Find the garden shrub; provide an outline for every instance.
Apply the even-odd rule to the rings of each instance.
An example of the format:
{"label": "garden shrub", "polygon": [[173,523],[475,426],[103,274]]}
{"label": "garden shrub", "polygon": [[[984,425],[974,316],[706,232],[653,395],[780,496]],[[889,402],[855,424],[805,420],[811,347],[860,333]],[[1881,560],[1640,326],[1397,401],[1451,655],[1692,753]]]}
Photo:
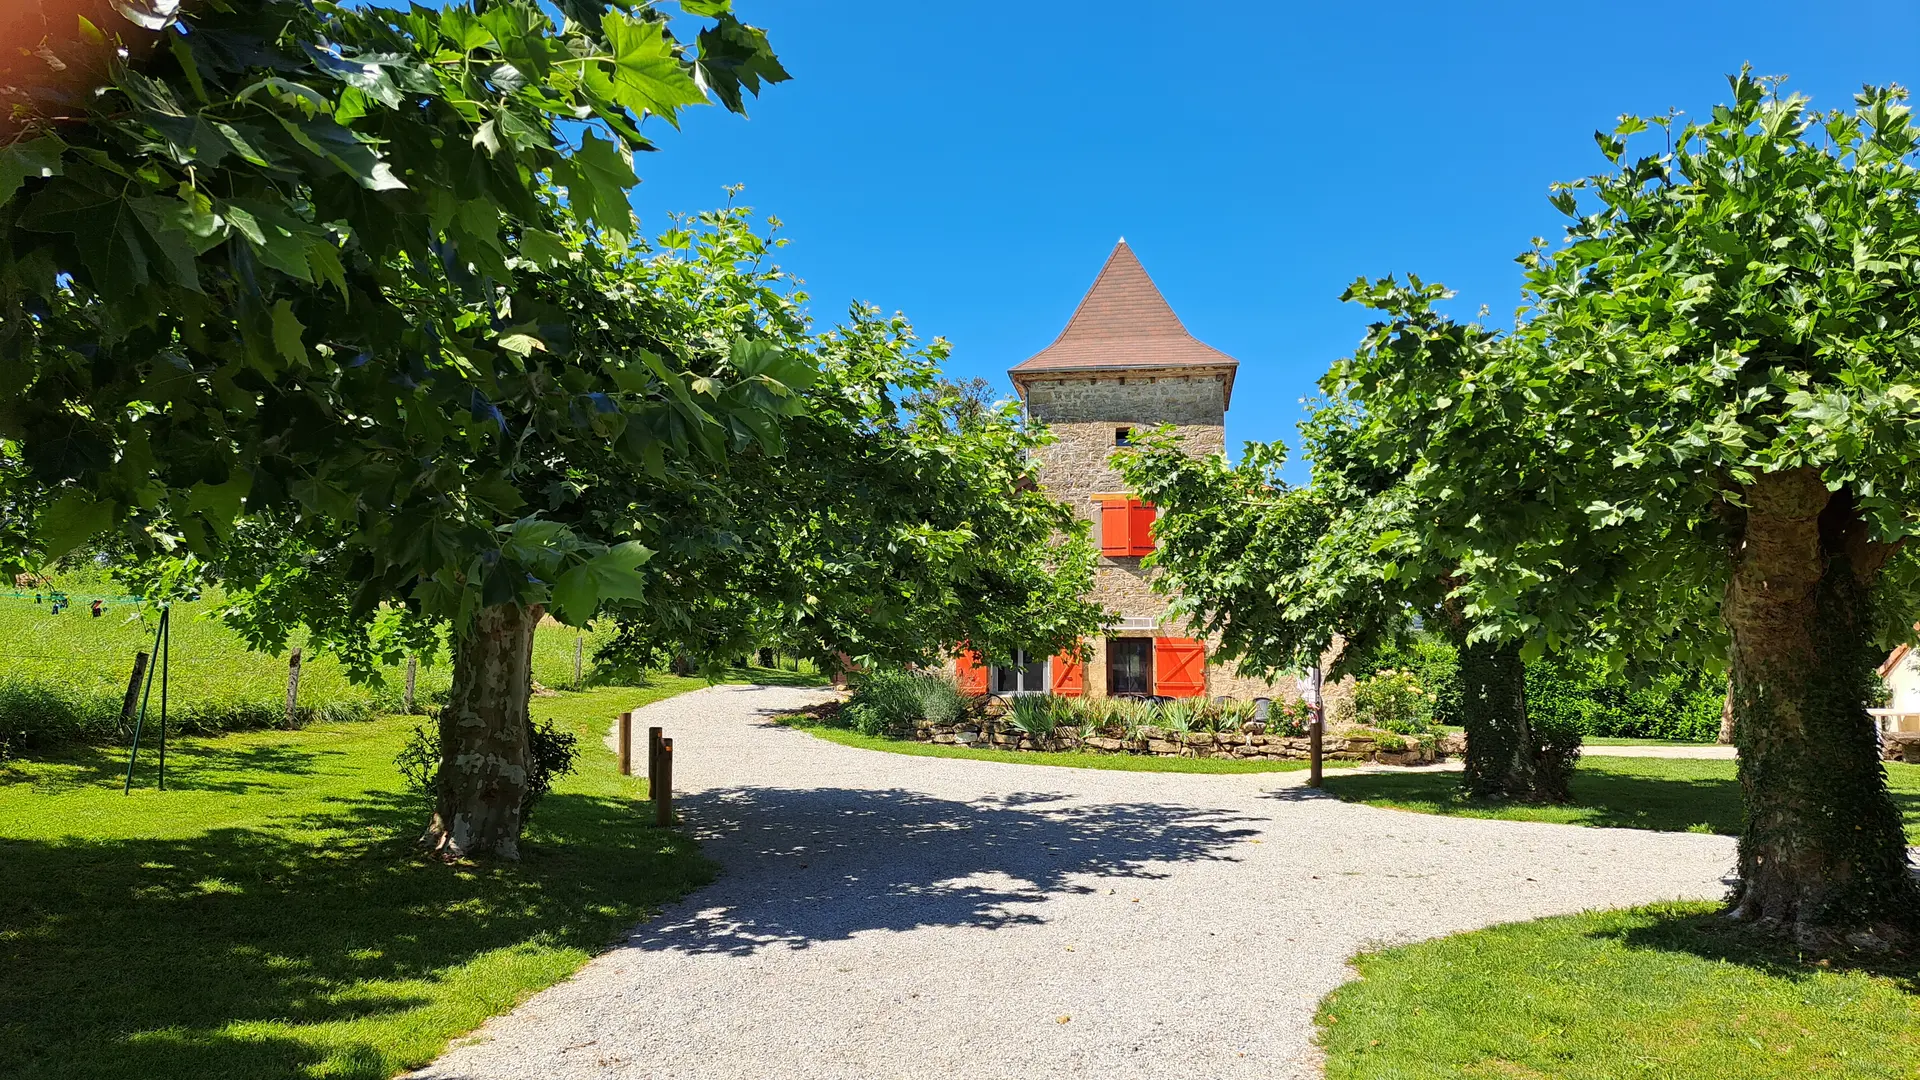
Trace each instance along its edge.
{"label": "garden shrub", "polygon": [[1363,725],[1403,735],[1422,735],[1433,730],[1433,709],[1437,695],[1423,684],[1414,672],[1395,668],[1385,668],[1356,683],[1353,698],[1354,718]]}
{"label": "garden shrub", "polygon": [[1536,718],[1529,715],[1529,728],[1535,749],[1535,793],[1546,801],[1565,802],[1571,798],[1570,782],[1581,753],[1583,730],[1562,716],[1552,715]]}
{"label": "garden shrub", "polygon": [[[1526,692],[1530,723],[1539,718],[1557,730],[1569,724],[1587,736],[1709,742],[1717,740],[1725,689],[1724,678],[1700,672],[1669,672],[1635,678],[1613,672],[1599,656],[1571,654],[1543,658],[1526,663]],[[1370,655],[1357,671],[1356,714],[1360,687],[1388,671],[1408,673],[1429,693],[1429,714],[1434,725],[1462,726],[1457,649],[1438,634],[1423,633],[1409,643],[1383,648]]]}
{"label": "garden shrub", "polygon": [[1714,742],[1718,736],[1725,691],[1724,680],[1699,674],[1663,673],[1637,681],[1611,672],[1600,657],[1574,655],[1543,658],[1526,665],[1529,722],[1574,727],[1588,736]]}
{"label": "garden shrub", "polygon": [[847,725],[864,734],[878,736],[910,730],[917,721],[926,720],[938,724],[950,724],[962,718],[973,705],[972,699],[962,691],[951,677],[943,673],[883,669],[856,675],[853,681],[853,691],[842,713]]}

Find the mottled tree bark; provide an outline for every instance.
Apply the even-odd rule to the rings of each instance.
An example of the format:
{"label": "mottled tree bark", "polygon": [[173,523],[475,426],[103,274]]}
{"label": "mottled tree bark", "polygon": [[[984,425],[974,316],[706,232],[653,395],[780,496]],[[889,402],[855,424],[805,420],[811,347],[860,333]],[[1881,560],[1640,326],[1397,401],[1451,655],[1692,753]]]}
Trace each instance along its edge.
{"label": "mottled tree bark", "polygon": [[1845,943],[1869,947],[1908,941],[1920,923],[1920,893],[1909,873],[1902,821],[1889,793],[1866,704],[1879,655],[1873,646],[1873,583],[1890,549],[1871,542],[1848,490],[1830,494],[1816,471],[1804,469],[1764,476],[1747,490],[1748,509],[1722,611],[1731,637],[1732,701],[1746,814],[1730,914],[1818,949]]}
{"label": "mottled tree bark", "polygon": [[1730,680],[1723,701],[1722,715],[1718,739],[1718,743],[1724,745],[1733,745],[1735,741],[1735,731],[1733,693],[1732,685]]}
{"label": "mottled tree bark", "polygon": [[440,717],[442,757],[438,775],[436,810],[420,842],[432,854],[447,859],[489,857],[516,859],[530,762],[529,719],[532,638],[543,609],[502,605],[482,609],[454,645],[454,675],[448,703]]}

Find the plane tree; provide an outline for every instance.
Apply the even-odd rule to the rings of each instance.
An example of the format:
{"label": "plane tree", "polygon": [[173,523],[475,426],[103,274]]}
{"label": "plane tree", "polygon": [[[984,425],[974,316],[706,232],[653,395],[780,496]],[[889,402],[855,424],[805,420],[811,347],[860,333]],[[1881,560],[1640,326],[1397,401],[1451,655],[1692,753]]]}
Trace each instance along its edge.
{"label": "plane tree", "polygon": [[[739,112],[745,95],[785,76],[761,32],[738,21],[723,0],[678,5],[698,33],[686,44],[651,4],[516,0],[406,10],[278,0],[120,1],[106,7],[37,0],[49,33],[28,60],[9,54],[0,142],[0,438],[20,449],[4,502],[35,508],[31,545],[7,561],[43,563],[109,533],[145,550],[251,569],[262,592],[287,602],[259,623],[341,626],[394,602],[417,622],[451,627],[456,679],[445,714],[439,804],[425,840],[440,855],[514,855],[526,768],[526,657],[534,624],[549,611],[575,622],[641,591],[645,522],[564,506],[567,486],[625,486],[752,446],[779,451],[773,419],[793,411],[813,369],[748,328],[731,337],[689,337],[672,304],[624,305],[621,284],[633,275],[632,153],[652,147],[640,126],[713,98]],[[316,578],[261,554],[306,552],[352,590],[301,588]]]}
{"label": "plane tree", "polygon": [[[1447,507],[1434,541],[1463,552],[1461,594],[1485,638],[1579,639],[1601,625],[1621,652],[1727,663],[1745,814],[1731,915],[1813,947],[1896,944],[1920,930],[1920,900],[1866,705],[1884,647],[1909,636],[1919,604],[1912,539],[1920,528],[1920,273],[1920,137],[1901,89],[1865,87],[1850,110],[1815,111],[1772,81],[1742,73],[1731,80],[1732,100],[1698,121],[1630,117],[1597,138],[1610,169],[1557,190],[1554,201],[1569,219],[1564,242],[1526,254],[1528,314],[1493,361],[1380,412],[1381,423],[1424,423],[1419,489]],[[1422,322],[1431,295],[1379,282],[1374,300],[1398,320]],[[1652,136],[1655,152],[1630,157],[1628,144]]]}

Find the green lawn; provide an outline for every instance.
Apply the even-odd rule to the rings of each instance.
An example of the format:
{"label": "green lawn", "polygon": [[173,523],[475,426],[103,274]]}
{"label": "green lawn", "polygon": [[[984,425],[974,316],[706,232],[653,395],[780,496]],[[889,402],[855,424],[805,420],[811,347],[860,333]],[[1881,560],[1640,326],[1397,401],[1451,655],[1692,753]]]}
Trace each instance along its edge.
{"label": "green lawn", "polygon": [[1733,1080],[1897,1080],[1920,1077],[1920,970],[1913,961],[1884,967],[1805,964],[1790,952],[1769,948],[1714,918],[1715,904],[1677,904],[1538,920],[1364,954],[1354,961],[1361,978],[1324,999],[1317,1018],[1328,1055],[1327,1080]]}
{"label": "green lawn", "polygon": [[[1342,799],[1387,808],[1435,814],[1597,826],[1738,834],[1741,821],[1741,798],[1733,760],[1594,757],[1582,758],[1572,779],[1572,802],[1560,805],[1523,805],[1471,801],[1460,795],[1458,773],[1374,774],[1328,777],[1325,790]],[[1911,843],[1920,844],[1920,766],[1892,763],[1886,765],[1893,794],[1903,810]]]}
{"label": "green lawn", "polygon": [[[809,715],[799,714],[777,718],[778,722],[840,745],[914,756],[1006,762],[1016,764],[1126,771],[1210,774],[1237,774],[1299,771],[1309,767],[1305,761],[1263,761],[1198,758],[1183,758],[1077,752],[1012,751],[927,743],[910,740],[867,735],[845,728],[821,724]],[[1326,761],[1326,769],[1350,767],[1357,763]]]}
{"label": "green lawn", "polygon": [[655,831],[633,800],[645,794],[642,780],[620,777],[602,738],[617,711],[705,685],[702,680],[661,678],[646,686],[535,698],[534,717],[557,719],[580,737],[581,766],[536,808],[518,865],[451,866],[420,860],[410,850],[427,814],[422,799],[404,794],[393,759],[414,717],[175,741],[169,749],[169,791],[155,791],[148,757],[130,798],[119,791],[124,750],[78,747],[49,759],[0,765],[0,1075],[15,1080],[104,1077],[257,1080],[303,1076],[382,1079],[433,1058],[451,1039],[568,974],[650,910],[709,880],[710,868],[679,833]]}

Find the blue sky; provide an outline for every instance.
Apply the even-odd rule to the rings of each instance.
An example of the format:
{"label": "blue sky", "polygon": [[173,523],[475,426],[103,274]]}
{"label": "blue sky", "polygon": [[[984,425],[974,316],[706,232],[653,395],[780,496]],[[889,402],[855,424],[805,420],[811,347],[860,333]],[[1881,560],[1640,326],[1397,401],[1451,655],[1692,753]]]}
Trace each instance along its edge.
{"label": "blue sky", "polygon": [[1054,339],[1118,237],[1125,236],[1193,334],[1241,360],[1227,438],[1292,441],[1303,395],[1361,336],[1365,313],[1336,299],[1355,276],[1414,272],[1457,289],[1456,313],[1469,318],[1483,302],[1504,323],[1518,301],[1515,257],[1534,235],[1558,236],[1547,185],[1595,171],[1603,164],[1590,136],[1624,112],[1705,111],[1725,97],[1724,75],[1747,61],[1829,108],[1846,105],[1861,82],[1920,83],[1920,2],[1870,0],[1839,6],[1773,3],[1219,3],[1191,8],[1113,0],[1012,7],[920,1],[735,0],[742,17],[766,28],[795,80],[766,91],[745,122],[713,108],[686,115],[682,131],[653,130],[664,152],[643,157],[634,202],[647,229],[664,227],[667,212],[718,206],[726,184],[745,183],[744,202],[783,220],[792,243],[780,261],[806,279],[816,319],[834,321],[855,298],[907,313],[922,333],[954,342],[953,375],[986,377],[1011,394],[1004,372]]}

